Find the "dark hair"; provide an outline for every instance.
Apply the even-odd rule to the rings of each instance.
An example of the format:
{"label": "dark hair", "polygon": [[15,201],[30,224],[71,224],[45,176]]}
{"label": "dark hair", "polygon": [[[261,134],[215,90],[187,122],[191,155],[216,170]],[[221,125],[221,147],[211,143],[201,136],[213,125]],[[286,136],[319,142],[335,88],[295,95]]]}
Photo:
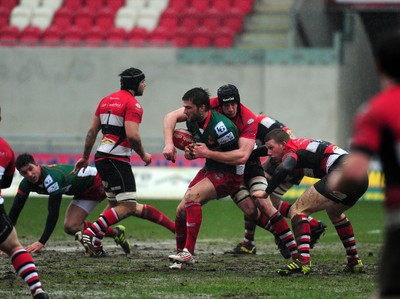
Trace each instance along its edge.
{"label": "dark hair", "polygon": [[274,140],[279,143],[288,142],[290,139],[290,137],[288,133],[282,129],[279,128],[271,130],[269,133],[266,134],[264,141],[264,143],[270,140]]}
{"label": "dark hair", "polygon": [[140,70],[132,67],[125,70],[121,73],[118,75],[122,78],[120,78],[121,88],[123,90],[132,90],[136,93],[137,93],[139,85],[145,78],[145,77],[144,73]]}
{"label": "dark hair", "polygon": [[23,153],[18,156],[16,160],[16,167],[18,171],[23,167],[29,164],[36,164],[36,162],[31,154],[25,153]]}
{"label": "dark hair", "polygon": [[388,32],[382,36],[379,42],[375,52],[375,59],[378,67],[381,72],[386,75],[393,79],[397,82],[400,82],[400,30]]}
{"label": "dark hair", "polygon": [[193,104],[199,107],[203,105],[205,105],[207,112],[210,108],[210,95],[208,90],[200,87],[196,87],[189,90],[183,95],[182,100],[186,101],[191,100]]}

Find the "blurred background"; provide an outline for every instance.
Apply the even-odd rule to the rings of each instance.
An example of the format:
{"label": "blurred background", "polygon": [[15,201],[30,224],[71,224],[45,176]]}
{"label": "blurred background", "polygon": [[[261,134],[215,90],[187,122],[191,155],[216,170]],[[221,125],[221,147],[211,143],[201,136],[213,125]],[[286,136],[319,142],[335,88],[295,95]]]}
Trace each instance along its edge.
{"label": "blurred background", "polygon": [[0,102],[3,120],[0,126],[1,136],[8,141],[17,153],[30,152],[39,155],[41,162],[73,163],[82,151],[84,140],[99,100],[120,88],[118,73],[129,67],[137,67],[145,72],[147,85],[144,95],[138,98],[144,108],[144,118],[140,128],[145,149],[154,154],[156,166],[168,166],[160,154],[163,148],[163,117],[168,112],[181,107],[181,97],[189,89],[196,86],[207,87],[213,97],[220,85],[230,83],[238,86],[242,102],[256,113],[264,113],[279,120],[292,128],[298,137],[310,137],[331,141],[347,149],[352,130],[352,118],[356,109],[379,90],[379,83],[374,69],[373,52],[376,42],[385,31],[395,29],[399,24],[400,0],[335,0],[0,0]]}

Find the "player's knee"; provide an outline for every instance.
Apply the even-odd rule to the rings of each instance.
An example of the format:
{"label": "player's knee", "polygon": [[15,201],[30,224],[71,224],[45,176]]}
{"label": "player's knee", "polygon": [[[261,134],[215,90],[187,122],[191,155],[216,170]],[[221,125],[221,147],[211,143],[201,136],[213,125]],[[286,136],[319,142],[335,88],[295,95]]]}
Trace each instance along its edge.
{"label": "player's knee", "polygon": [[242,186],[241,186],[239,190],[231,197],[232,199],[235,203],[236,204],[240,206],[242,203],[251,198],[250,195],[250,194],[246,187]]}
{"label": "player's knee", "polygon": [[80,226],[75,224],[69,223],[68,222],[64,224],[64,229],[65,233],[70,234],[68,235],[73,235],[80,230]]}

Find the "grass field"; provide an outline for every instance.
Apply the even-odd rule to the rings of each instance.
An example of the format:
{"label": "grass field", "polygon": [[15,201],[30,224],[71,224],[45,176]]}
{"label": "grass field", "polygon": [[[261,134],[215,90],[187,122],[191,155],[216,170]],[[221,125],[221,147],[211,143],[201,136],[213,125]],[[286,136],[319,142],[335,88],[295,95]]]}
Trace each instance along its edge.
{"label": "grass field", "polygon": [[[102,258],[89,258],[84,256],[82,248],[77,245],[71,236],[65,234],[62,228],[64,211],[69,202],[68,198],[64,199],[59,221],[56,229],[44,250],[34,255],[42,282],[52,298],[309,298],[361,298],[372,298],[376,288],[377,263],[382,242],[383,214],[380,202],[360,202],[347,213],[355,229],[358,250],[368,273],[358,275],[340,273],[346,262],[344,250],[333,227],[323,212],[314,215],[328,224],[328,231],[312,251],[313,272],[308,276],[296,275],[281,277],[275,273],[274,269],[287,263],[276,249],[271,235],[258,227],[256,235],[257,255],[249,256],[235,256],[223,254],[224,250],[231,249],[243,238],[243,217],[239,209],[229,200],[213,201],[203,207],[203,222],[197,245],[197,264],[180,271],[168,269],[168,255],[174,252],[174,239],[172,234],[164,228],[142,219],[131,218],[121,221],[127,228],[127,236],[134,249],[130,256],[125,256],[120,248],[115,246],[112,240],[106,239],[104,244],[109,256]],[[25,245],[38,240],[43,230],[47,212],[47,198],[29,198],[16,227],[21,241]],[[15,275],[8,258],[0,256],[0,298],[29,298],[27,288],[20,278]],[[143,201],[156,207],[172,218],[178,201],[164,201],[148,200]],[[95,220],[103,207],[99,207],[88,219]],[[12,204],[9,197],[5,203],[8,210]]]}

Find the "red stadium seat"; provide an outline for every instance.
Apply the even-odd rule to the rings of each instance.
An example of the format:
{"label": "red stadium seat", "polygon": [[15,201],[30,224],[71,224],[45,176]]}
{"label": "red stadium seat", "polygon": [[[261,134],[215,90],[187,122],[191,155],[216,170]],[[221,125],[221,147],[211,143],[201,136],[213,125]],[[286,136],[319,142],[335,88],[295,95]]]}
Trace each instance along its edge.
{"label": "red stadium seat", "polygon": [[0,6],[9,10],[10,10],[16,6],[19,2],[19,0],[1,0],[0,2]]}
{"label": "red stadium seat", "polygon": [[205,28],[204,27],[200,27],[193,32],[191,38],[191,46],[197,48],[205,48],[210,47],[210,46],[212,43],[212,33]]}
{"label": "red stadium seat", "polygon": [[212,6],[212,8],[220,12],[226,12],[230,10],[232,6],[232,1],[230,0],[213,0],[212,2],[211,0]]}
{"label": "red stadium seat", "polygon": [[77,11],[74,18],[74,25],[77,26],[83,30],[87,30],[94,25],[94,20],[95,12],[88,8],[82,8]]}
{"label": "red stadium seat", "polygon": [[191,0],[191,9],[198,12],[203,13],[209,9],[211,5],[210,6],[209,0]]}
{"label": "red stadium seat", "polygon": [[95,11],[101,10],[105,5],[105,4],[103,0],[83,0],[83,3],[86,7],[91,9]]}
{"label": "red stadium seat", "polygon": [[141,47],[142,46],[147,42],[148,34],[147,30],[143,28],[135,27],[128,33],[127,41],[128,39],[128,44],[131,46]]}
{"label": "red stadium seat", "polygon": [[60,28],[61,29],[65,29],[73,24],[73,20],[74,16],[73,12],[68,8],[60,8],[60,9],[56,11],[55,15],[52,22],[52,26],[56,26]]}
{"label": "red stadium seat", "polygon": [[202,20],[202,26],[208,29],[209,30],[215,30],[220,27],[222,23],[225,16],[226,15],[214,9],[211,9],[205,14]]}
{"label": "red stadium seat", "polygon": [[84,40],[86,46],[97,47],[102,45],[105,39],[105,32],[104,28],[93,26],[88,30]]}
{"label": "red stadium seat", "polygon": [[244,15],[242,12],[235,9],[231,9],[225,16],[225,17],[222,22],[222,25],[227,28],[237,33],[241,32],[243,29]]}
{"label": "red stadium seat", "polygon": [[15,46],[19,40],[20,32],[19,28],[15,26],[5,26],[7,27],[3,27],[0,31],[0,41],[1,45],[11,46]]}
{"label": "red stadium seat", "polygon": [[126,43],[127,39],[127,33],[124,28],[119,28],[113,27],[107,32],[106,37],[106,45],[108,46],[119,47]]}
{"label": "red stadium seat", "polygon": [[26,26],[21,32],[20,37],[19,35],[20,44],[22,44],[28,46],[34,46],[38,44],[41,36],[41,29],[37,27],[33,26]]}
{"label": "red stadium seat", "polygon": [[179,15],[178,11],[172,8],[167,8],[167,9],[163,11],[160,17],[159,23],[158,26],[161,27],[171,28],[171,30],[173,30],[178,27]]}
{"label": "red stadium seat", "polygon": [[84,5],[83,0],[64,0],[63,5],[63,7],[67,8],[73,11],[77,11],[81,9]]}
{"label": "red stadium seat", "polygon": [[9,23],[10,15],[10,11],[9,9],[4,7],[0,7],[0,29],[8,25]]}
{"label": "red stadium seat", "polygon": [[64,34],[64,30],[63,30],[56,26],[52,26],[48,28],[42,33],[41,41],[42,45],[47,46],[57,46],[61,44]]}
{"label": "red stadium seat", "polygon": [[201,22],[202,19],[200,14],[197,12],[191,9],[187,9],[189,10],[183,11],[180,14],[180,26],[188,29],[193,31],[194,30],[200,26]]}
{"label": "red stadium seat", "polygon": [[171,38],[171,42],[172,46],[180,48],[189,47],[191,42],[191,37],[190,39],[191,33],[191,31],[190,31],[185,28],[179,28],[177,31],[172,34]]}
{"label": "red stadium seat", "polygon": [[76,26],[72,26],[68,28],[67,28],[65,32],[64,38],[63,40],[65,45],[70,46],[75,46],[73,47],[79,46],[81,45],[83,40],[84,40],[86,33],[80,28]]}
{"label": "red stadium seat", "polygon": [[105,29],[108,30],[113,27],[114,27],[115,12],[110,9],[109,7],[102,8],[104,9],[99,10],[95,17],[94,23],[96,27],[97,26]]}
{"label": "red stadium seat", "polygon": [[215,47],[220,48],[229,48],[233,46],[235,41],[235,36],[233,32],[226,28],[222,27],[220,28],[214,32],[214,36],[213,43]]}
{"label": "red stadium seat", "polygon": [[250,13],[253,10],[254,0],[249,0],[243,1],[245,0],[232,0],[232,7],[237,9],[243,13],[246,14]]}
{"label": "red stadium seat", "polygon": [[125,5],[125,0],[104,0],[105,7],[109,8],[109,9],[115,13],[117,12],[119,8],[120,8]]}
{"label": "red stadium seat", "polygon": [[171,28],[165,27],[158,27],[150,33],[148,37],[148,42],[149,40],[150,45],[155,46],[164,46],[168,45],[171,38],[172,33],[171,32]]}
{"label": "red stadium seat", "polygon": [[169,4],[169,8],[173,8],[177,10],[178,11],[182,11],[188,9],[190,6],[190,0],[170,0]]}

